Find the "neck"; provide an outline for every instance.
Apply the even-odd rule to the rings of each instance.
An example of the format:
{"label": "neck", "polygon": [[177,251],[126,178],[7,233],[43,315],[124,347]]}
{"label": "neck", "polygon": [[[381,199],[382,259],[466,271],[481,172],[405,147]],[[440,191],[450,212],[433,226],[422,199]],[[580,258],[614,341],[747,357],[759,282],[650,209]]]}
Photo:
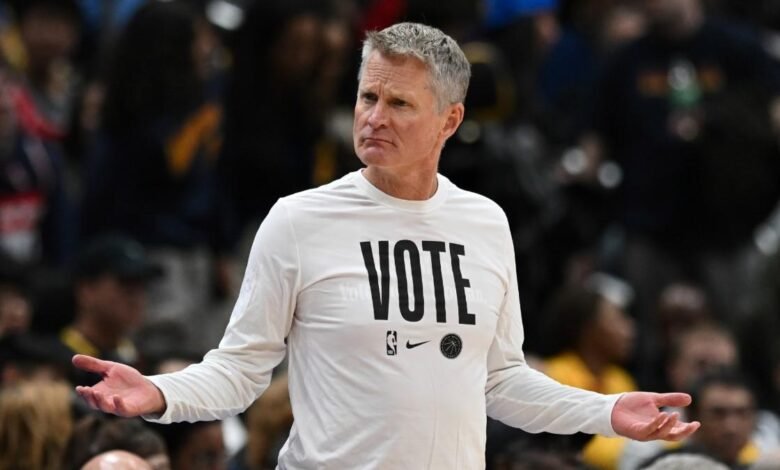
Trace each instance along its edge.
{"label": "neck", "polygon": [[120,341],[120,336],[109,331],[104,328],[100,328],[95,321],[83,316],[74,324],[74,329],[82,335],[97,348],[103,351],[113,350],[117,347]]}
{"label": "neck", "polygon": [[429,199],[435,194],[438,184],[436,168],[424,168],[405,173],[397,173],[385,170],[378,167],[370,166],[365,169],[363,173],[367,180],[384,193],[399,199],[423,201]]}

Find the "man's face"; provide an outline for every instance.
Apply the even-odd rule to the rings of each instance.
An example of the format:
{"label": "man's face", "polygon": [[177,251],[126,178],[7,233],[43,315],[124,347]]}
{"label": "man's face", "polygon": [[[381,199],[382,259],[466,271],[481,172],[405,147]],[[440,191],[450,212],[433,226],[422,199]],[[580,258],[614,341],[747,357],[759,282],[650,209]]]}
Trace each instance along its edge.
{"label": "man's face", "polygon": [[751,394],[747,389],[725,385],[713,385],[702,393],[697,405],[698,417],[702,424],[700,429],[692,438],[709,452],[729,464],[736,463],[739,452],[748,441],[755,423],[755,405]]}
{"label": "man's face", "polygon": [[53,61],[67,58],[73,52],[78,40],[79,29],[74,20],[61,14],[51,12],[44,8],[38,8],[28,13],[21,25],[21,36],[27,49],[28,59],[33,67],[45,67]]}
{"label": "man's face", "polygon": [[416,58],[400,57],[387,57],[375,51],[367,59],[359,85],[353,128],[353,141],[356,154],[367,167],[376,167],[394,172],[414,171],[422,168],[435,170],[443,143],[457,128],[462,118],[463,104],[448,105],[440,114],[437,109],[437,102],[431,84],[430,74],[426,66]]}
{"label": "man's face", "polygon": [[114,332],[122,334],[127,334],[139,326],[142,321],[146,306],[146,287],[144,281],[138,280],[123,280],[111,275],[104,275],[97,279],[84,283],[80,290],[80,300],[81,308],[90,314],[96,316],[100,324]]}
{"label": "man's face", "polygon": [[629,316],[619,307],[606,299],[602,299],[599,303],[597,316],[592,326],[592,334],[597,337],[603,339],[600,343],[603,353],[613,361],[617,363],[623,363],[629,359],[634,346],[635,330],[633,322]]}
{"label": "man's face", "polygon": [[222,470],[226,468],[226,462],[223,433],[219,422],[200,425],[197,429],[193,431],[187,441],[172,458],[172,466],[173,470]]}
{"label": "man's face", "polygon": [[690,335],[680,347],[679,357],[670,365],[669,374],[670,385],[677,390],[686,390],[691,383],[695,381],[705,373],[713,370],[735,366],[738,361],[738,354],[735,344],[726,337],[714,334]]}

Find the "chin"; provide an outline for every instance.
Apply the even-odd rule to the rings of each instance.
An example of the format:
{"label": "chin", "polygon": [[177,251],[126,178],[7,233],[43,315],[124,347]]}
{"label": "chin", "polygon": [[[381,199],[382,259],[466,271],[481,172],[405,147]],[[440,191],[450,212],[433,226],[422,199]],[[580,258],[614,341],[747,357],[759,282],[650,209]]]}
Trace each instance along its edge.
{"label": "chin", "polygon": [[364,165],[369,166],[386,166],[391,160],[388,155],[384,152],[378,151],[371,149],[372,150],[363,151],[358,153],[358,158]]}

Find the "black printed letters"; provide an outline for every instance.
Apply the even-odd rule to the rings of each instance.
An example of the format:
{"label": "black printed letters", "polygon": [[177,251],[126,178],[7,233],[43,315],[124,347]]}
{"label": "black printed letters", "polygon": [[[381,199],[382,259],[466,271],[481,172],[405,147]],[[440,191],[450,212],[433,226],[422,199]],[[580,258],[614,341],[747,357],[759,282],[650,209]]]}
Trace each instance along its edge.
{"label": "black printed letters", "polygon": [[[437,323],[445,323],[447,317],[442,271],[442,255],[449,250],[449,255],[458,307],[458,322],[462,324],[475,325],[475,314],[468,312],[466,289],[471,287],[469,279],[464,278],[461,271],[460,258],[465,255],[465,246],[457,244],[434,241],[423,241],[421,246],[431,264],[431,272],[434,290],[434,305]],[[393,257],[397,282],[396,296],[402,317],[409,322],[421,321],[425,313],[426,303],[424,298],[421,254],[417,244],[409,240],[399,240],[393,247]],[[375,320],[389,320],[390,287],[390,241],[380,241],[375,245],[378,249],[376,255],[370,241],[360,242],[361,250],[369,281]],[[407,279],[410,272],[412,279]]]}

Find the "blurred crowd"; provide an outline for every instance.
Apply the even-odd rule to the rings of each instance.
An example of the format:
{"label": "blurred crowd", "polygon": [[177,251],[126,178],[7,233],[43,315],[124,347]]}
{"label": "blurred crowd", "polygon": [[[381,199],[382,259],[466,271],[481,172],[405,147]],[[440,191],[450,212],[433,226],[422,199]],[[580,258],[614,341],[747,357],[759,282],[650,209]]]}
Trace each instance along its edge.
{"label": "blurred crowd", "polygon": [[504,207],[513,232],[529,364],[564,383],[607,394],[638,389],[691,392],[695,403],[682,413],[703,423],[700,431],[684,444],[644,443],[590,436],[531,435],[488,419],[487,464],[490,469],[780,468],[780,2],[773,0],[45,0],[1,0],[0,5],[0,469],[103,468],[101,462],[124,462],[125,468],[184,469],[272,469],[292,420],[284,370],[277,372],[269,390],[240,417],[222,422],[162,426],[94,414],[74,396],[73,385],[92,385],[98,378],[70,367],[71,355],[81,353],[130,364],[149,375],[182,369],[218,344],[237,294],[249,245],[259,224],[276,198],[328,182],[360,167],[352,151],[351,125],[361,40],[365,32],[401,21],[418,21],[438,27],[459,41],[473,66],[465,120],[443,152],[439,171],[461,187],[486,195]]}

